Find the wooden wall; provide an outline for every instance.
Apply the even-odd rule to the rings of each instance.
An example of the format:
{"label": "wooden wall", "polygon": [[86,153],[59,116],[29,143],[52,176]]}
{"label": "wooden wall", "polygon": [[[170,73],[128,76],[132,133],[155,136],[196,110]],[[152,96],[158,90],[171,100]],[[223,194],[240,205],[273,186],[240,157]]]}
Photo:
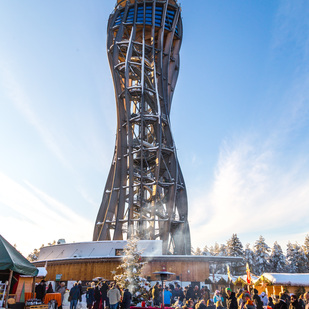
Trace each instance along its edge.
{"label": "wooden wall", "polygon": [[157,271],[161,271],[164,268],[169,272],[175,273],[175,275],[171,276],[171,280],[176,280],[176,276],[179,276],[179,280],[192,282],[196,281],[203,282],[209,277],[209,263],[204,261],[174,260],[152,260],[145,265],[143,269],[143,273],[144,277],[151,276],[151,280],[153,281],[157,280],[156,275],[152,274]]}
{"label": "wooden wall", "polygon": [[55,263],[49,262],[47,266],[47,275],[45,280],[50,281],[56,281],[56,274],[62,274],[61,281],[76,281],[80,280],[85,281],[90,281],[96,277],[100,277],[104,278],[108,280],[112,280],[114,275],[113,271],[118,273],[117,268],[121,264],[121,260],[112,261],[105,262],[107,261],[80,261],[82,262],[71,261],[60,263]]}
{"label": "wooden wall", "polygon": [[[101,277],[111,281],[115,274],[119,273],[118,267],[121,263],[121,258],[117,259],[84,260],[51,261],[47,263],[47,275],[45,280],[50,281],[56,281],[56,274],[62,274],[61,280],[65,281],[74,280],[90,281],[96,277]],[[171,276],[170,280],[176,280],[176,276],[179,276],[179,281],[184,281],[195,282],[193,281],[204,282],[209,276],[209,263],[204,261],[193,261],[189,259],[171,259],[155,258],[150,260],[145,259],[146,264],[143,269],[142,276],[146,278],[146,277],[150,276],[152,281],[158,280],[158,277],[152,272],[161,271],[164,267],[166,271],[175,273],[175,275]],[[44,264],[40,265],[36,263],[36,266],[44,266]]]}

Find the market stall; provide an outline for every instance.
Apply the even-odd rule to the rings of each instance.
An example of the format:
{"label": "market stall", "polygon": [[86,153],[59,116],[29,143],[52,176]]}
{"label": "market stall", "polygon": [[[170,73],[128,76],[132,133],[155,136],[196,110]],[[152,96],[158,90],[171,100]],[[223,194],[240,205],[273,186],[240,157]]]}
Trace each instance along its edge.
{"label": "market stall", "polygon": [[309,273],[263,273],[258,279],[255,283],[255,287],[257,288],[259,292],[264,291],[269,295],[273,294],[278,296],[280,292],[286,291],[289,293],[299,294],[303,294],[304,292],[309,290]]}
{"label": "market stall", "polygon": [[[2,295],[0,292],[0,307],[3,307],[4,304],[6,309],[8,306],[8,300],[10,296],[15,295],[15,302],[16,300],[16,294],[14,294],[16,291],[18,281],[20,275],[26,275],[30,276],[34,278],[38,273],[38,269],[34,266],[20,253],[0,234],[0,276]],[[33,278],[33,288],[35,282]]]}

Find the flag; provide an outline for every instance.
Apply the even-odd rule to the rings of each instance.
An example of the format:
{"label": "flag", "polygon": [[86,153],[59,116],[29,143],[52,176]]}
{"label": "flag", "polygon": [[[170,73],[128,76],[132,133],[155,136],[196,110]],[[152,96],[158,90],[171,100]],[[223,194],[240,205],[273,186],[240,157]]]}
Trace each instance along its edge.
{"label": "flag", "polygon": [[25,302],[25,283],[24,281],[22,288],[21,294],[19,302]]}
{"label": "flag", "polygon": [[228,279],[229,283],[231,280],[231,276],[230,272],[229,265],[227,265],[227,269]]}
{"label": "flag", "polygon": [[247,283],[250,284],[251,284],[251,277],[249,265],[247,262],[246,267],[247,279]]}

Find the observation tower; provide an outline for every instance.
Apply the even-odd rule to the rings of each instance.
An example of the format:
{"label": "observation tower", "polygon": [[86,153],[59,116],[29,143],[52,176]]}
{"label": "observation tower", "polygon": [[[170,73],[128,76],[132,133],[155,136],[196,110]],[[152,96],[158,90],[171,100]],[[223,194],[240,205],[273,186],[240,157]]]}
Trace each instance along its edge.
{"label": "observation tower", "polygon": [[179,71],[179,53],[183,32],[180,7],[176,0],[118,0],[114,10],[110,16],[108,23],[107,49],[109,62],[114,84],[117,110],[117,131],[114,155],[94,229],[93,240],[124,240],[136,235],[142,240],[162,240],[162,254],[190,255],[191,251],[190,230],[189,232],[187,195],[184,180],[177,157],[175,144],[171,132],[170,117],[171,105]]}

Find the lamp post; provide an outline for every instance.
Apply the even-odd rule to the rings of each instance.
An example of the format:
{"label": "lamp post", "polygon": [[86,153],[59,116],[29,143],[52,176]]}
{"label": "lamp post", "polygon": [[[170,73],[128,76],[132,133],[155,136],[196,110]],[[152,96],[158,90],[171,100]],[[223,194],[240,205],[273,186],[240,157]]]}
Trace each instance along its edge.
{"label": "lamp post", "polygon": [[162,271],[158,271],[153,273],[153,274],[158,275],[159,275],[162,283],[162,290],[163,288],[162,295],[162,308],[164,308],[164,294],[165,286],[165,282],[169,277],[171,275],[175,275],[175,273],[169,272],[164,269]]}

